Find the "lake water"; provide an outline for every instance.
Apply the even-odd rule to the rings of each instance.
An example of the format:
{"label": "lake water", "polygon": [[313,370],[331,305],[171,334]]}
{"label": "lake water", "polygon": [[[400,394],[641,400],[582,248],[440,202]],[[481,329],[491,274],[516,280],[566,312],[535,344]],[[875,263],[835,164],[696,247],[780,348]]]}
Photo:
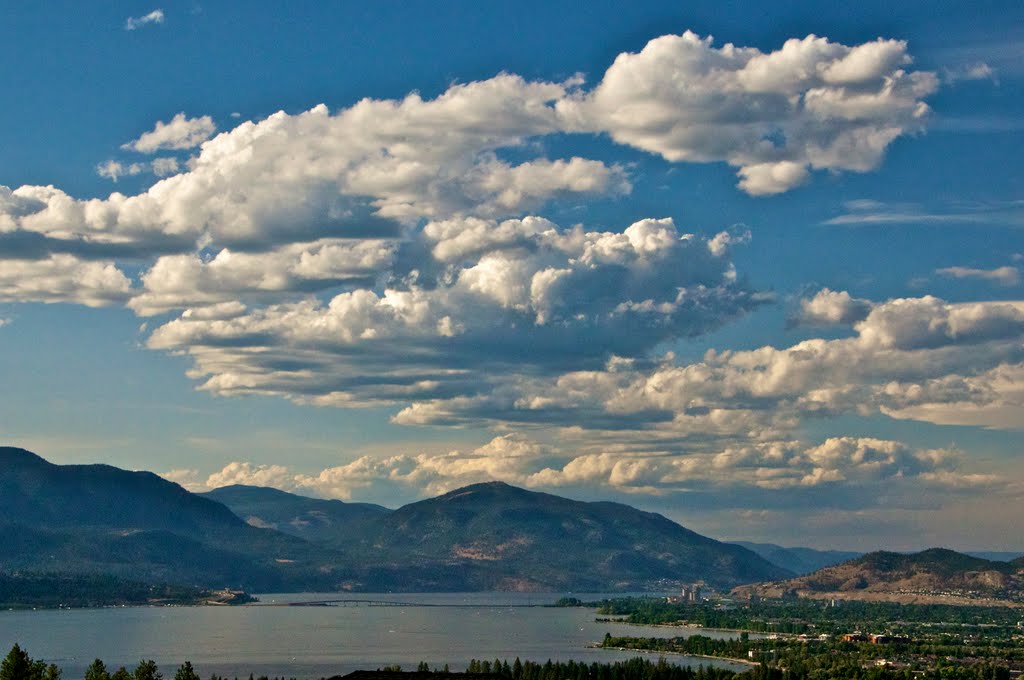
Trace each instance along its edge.
{"label": "lake water", "polygon": [[[529,607],[554,602],[559,594],[490,593],[452,594],[326,594],[259,595],[261,604],[235,607],[150,607],[0,612],[0,656],[17,642],[35,659],[41,658],[64,668],[64,680],[78,680],[94,658],[102,658],[111,671],[124,664],[131,671],[140,659],[154,659],[167,679],[184,660],[190,660],[203,678],[213,673],[234,677],[258,675],[318,678],[396,664],[413,671],[420,660],[439,667],[448,662],[453,670],[463,671],[471,658],[492,659],[611,661],[635,657],[639,654],[587,648],[601,640],[605,634],[668,637],[698,633],[728,638],[732,633],[596,622],[593,609]],[[715,660],[671,656],[673,662],[722,666],[743,670],[745,666]],[[349,599],[347,606],[265,606],[335,599]],[[401,602],[402,606],[373,606],[353,600]],[[573,594],[585,600],[601,599],[605,595]]]}

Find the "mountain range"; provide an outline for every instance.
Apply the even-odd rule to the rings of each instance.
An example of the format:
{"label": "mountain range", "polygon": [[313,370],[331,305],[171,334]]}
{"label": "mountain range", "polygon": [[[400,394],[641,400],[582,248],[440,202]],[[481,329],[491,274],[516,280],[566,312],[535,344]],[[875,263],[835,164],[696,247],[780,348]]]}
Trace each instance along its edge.
{"label": "mountain range", "polygon": [[976,603],[1002,604],[1010,602],[1019,603],[1024,599],[1024,556],[1010,561],[989,560],[941,548],[935,548],[912,554],[878,551],[798,577],[771,582],[746,585],[735,588],[732,593],[740,597],[755,595],[766,597],[800,596],[821,599],[878,600],[911,603],[938,603],[953,604]]}
{"label": "mountain range", "polygon": [[756,553],[772,563],[798,575],[808,574],[820,569],[860,557],[864,553],[836,550],[819,550],[802,547],[784,547],[769,543],[757,543],[741,541],[735,543]]}
{"label": "mountain range", "polygon": [[477,484],[391,511],[378,506],[309,499],[273,489],[233,487],[196,495],[149,472],[131,472],[104,465],[55,465],[26,450],[0,447],[0,571],[105,573],[127,578],[214,587],[235,586],[259,591],[310,590],[537,590],[638,590],[667,587],[700,580],[719,588],[793,575],[747,549],[701,536],[663,517],[617,503],[577,501],[496,483]]}

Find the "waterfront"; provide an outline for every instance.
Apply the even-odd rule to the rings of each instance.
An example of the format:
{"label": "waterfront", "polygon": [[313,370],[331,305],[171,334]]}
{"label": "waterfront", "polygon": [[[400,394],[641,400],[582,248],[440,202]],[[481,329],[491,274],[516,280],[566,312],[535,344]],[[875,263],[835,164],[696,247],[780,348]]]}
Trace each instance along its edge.
{"label": "waterfront", "polygon": [[[113,670],[122,664],[131,669],[143,658],[155,660],[166,678],[185,660],[191,660],[202,677],[216,674],[246,678],[251,673],[313,679],[397,663],[411,669],[421,660],[440,667],[447,662],[455,670],[462,670],[471,658],[494,659],[609,661],[632,658],[638,653],[588,648],[607,634],[661,637],[698,634],[727,637],[735,634],[688,628],[669,628],[594,621],[593,609],[532,606],[553,603],[559,594],[489,593],[425,594],[365,594],[311,593],[260,595],[260,605],[232,607],[158,607],[0,612],[0,649],[7,650],[17,641],[33,656],[63,667],[66,680],[81,678],[86,666],[98,656]],[[259,606],[331,599],[369,600],[431,606]],[[742,665],[703,658],[689,658],[690,663],[745,669]],[[572,595],[585,600],[600,599],[603,595]],[[674,663],[687,663],[687,657],[673,656]]]}

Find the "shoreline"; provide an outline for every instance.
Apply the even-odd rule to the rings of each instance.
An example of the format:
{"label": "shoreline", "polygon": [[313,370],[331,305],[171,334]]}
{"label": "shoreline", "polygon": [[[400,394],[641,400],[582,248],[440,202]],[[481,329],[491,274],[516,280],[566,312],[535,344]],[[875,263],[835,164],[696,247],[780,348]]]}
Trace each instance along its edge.
{"label": "shoreline", "polygon": [[589,648],[602,649],[635,653],[666,655],[682,656],[694,658],[702,658],[736,663],[752,667],[760,665],[758,662],[751,661],[747,659],[739,659],[735,658],[701,654],[694,654],[682,652],[655,650],[650,650],[622,647],[607,647],[595,644]]}
{"label": "shoreline", "polygon": [[617,623],[626,625],[662,628],[685,628],[693,630],[701,630],[717,632],[746,633],[753,635],[763,636],[767,640],[769,635],[775,635],[779,637],[796,637],[796,634],[757,631],[742,629],[736,629],[705,627],[698,624],[682,623],[675,624],[669,623],[651,624],[630,622],[625,620],[595,619],[595,623]]}

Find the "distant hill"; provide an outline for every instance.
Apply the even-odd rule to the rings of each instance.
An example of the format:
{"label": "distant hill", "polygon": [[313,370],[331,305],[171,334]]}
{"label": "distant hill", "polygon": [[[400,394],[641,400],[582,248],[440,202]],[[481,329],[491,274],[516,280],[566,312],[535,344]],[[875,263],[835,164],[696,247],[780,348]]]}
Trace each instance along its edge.
{"label": "distant hill", "polygon": [[0,447],[0,570],[100,573],[144,581],[195,584],[212,587],[239,586],[264,590],[330,583],[323,569],[333,561],[324,557],[324,550],[292,536],[251,527],[221,504],[194,494],[150,472],[132,472],[105,465],[54,465],[23,449]]}
{"label": "distant hill", "polygon": [[857,552],[833,550],[819,550],[801,547],[783,547],[775,544],[735,541],[734,544],[739,545],[756,553],[771,563],[788,570],[798,575],[803,575],[811,573],[820,569],[860,557],[863,553]]}
{"label": "distant hill", "polygon": [[582,502],[521,489],[499,482],[472,485],[438,497],[403,506],[370,524],[360,547],[364,554],[374,555],[399,573],[405,564],[417,564],[442,580],[457,572],[476,589],[555,590],[623,590],[647,588],[658,582],[690,582],[703,580],[718,587],[789,574],[742,547],[716,541],[691,531],[662,516],[612,502]]}
{"label": "distant hill", "polygon": [[1024,602],[1024,558],[1009,562],[988,560],[945,549],[935,548],[912,554],[879,551],[793,579],[743,586],[733,591],[738,596],[758,595],[772,597],[795,595],[806,597],[913,602],[952,603],[987,601]]}
{"label": "distant hill", "polygon": [[[131,472],[104,465],[54,465],[23,449],[0,448],[0,572],[108,574],[119,578],[220,588],[228,586],[264,591],[353,589],[367,591],[466,590],[621,590],[654,589],[700,580],[719,587],[792,575],[740,546],[725,544],[689,531],[664,517],[615,503],[586,503],[494,483],[475,485],[391,511],[377,506],[310,499],[271,489],[232,487],[200,496],[148,472]],[[217,500],[222,500],[247,519],[249,524]]]}
{"label": "distant hill", "polygon": [[236,528],[244,523],[223,505],[197,496],[150,472],[131,472],[105,465],[55,465],[24,449],[0,447],[0,518],[31,526],[44,526],[50,529],[65,527],[107,527],[161,529],[172,531],[195,532]]}
{"label": "distant hill", "polygon": [[360,532],[362,527],[369,521],[391,512],[387,507],[364,503],[347,503],[337,500],[313,499],[272,488],[241,485],[232,485],[197,495],[222,504],[248,523],[254,526],[279,530],[317,543],[344,544]]}
{"label": "distant hill", "polygon": [[999,561],[1010,562],[1022,557],[1024,557],[1024,553],[1020,552],[992,551],[966,551],[965,554],[975,557],[993,561]]}

